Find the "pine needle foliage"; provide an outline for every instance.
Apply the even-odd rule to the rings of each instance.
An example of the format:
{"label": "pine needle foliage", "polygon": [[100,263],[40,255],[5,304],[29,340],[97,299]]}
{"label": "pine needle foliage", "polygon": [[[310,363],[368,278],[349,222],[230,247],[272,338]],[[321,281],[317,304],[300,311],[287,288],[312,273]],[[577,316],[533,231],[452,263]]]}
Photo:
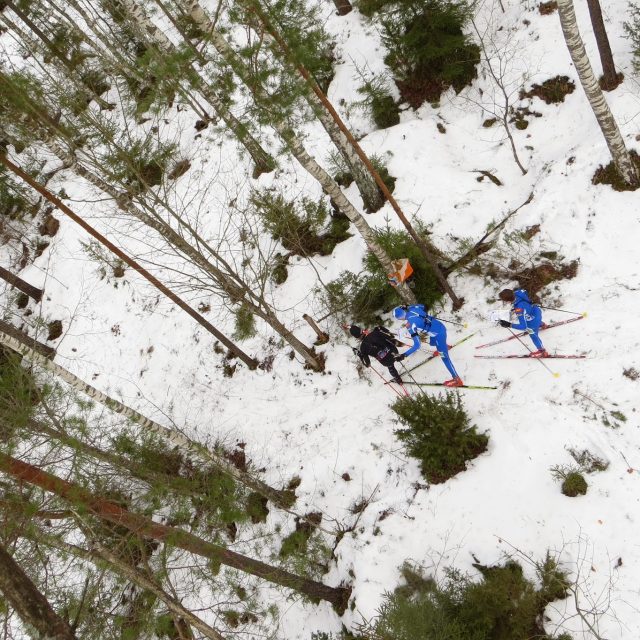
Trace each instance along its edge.
{"label": "pine needle foliage", "polygon": [[385,78],[380,76],[375,76],[372,78],[364,80],[364,84],[358,88],[358,93],[362,94],[364,98],[356,104],[361,105],[370,111],[372,119],[380,129],[388,128],[399,123],[400,119],[398,106],[390,92]]}
{"label": "pine needle foliage", "polygon": [[300,198],[296,201],[288,201],[280,194],[264,191],[254,191],[251,197],[251,203],[260,218],[266,231],[292,253],[301,256],[330,255],[337,244],[352,236],[348,232],[349,220],[340,216],[330,216],[328,207],[324,200],[315,200],[305,197]]}
{"label": "pine needle foliage", "polygon": [[[491,567],[475,564],[482,577],[477,581],[454,569],[446,569],[444,581],[438,582],[406,563],[401,570],[406,584],[386,595],[378,617],[372,626],[373,636],[378,640],[413,640],[420,638],[435,640],[511,640],[529,638],[552,640],[544,631],[543,620],[544,609],[552,600],[566,598],[566,588],[549,591],[544,586],[540,589],[525,577],[521,565],[509,559],[504,565]],[[561,577],[565,588],[567,579],[552,560],[538,566],[538,578],[543,584],[550,579],[545,572]]]}
{"label": "pine needle foliage", "polygon": [[624,30],[627,38],[631,41],[633,57],[633,66],[636,74],[640,74],[640,5],[636,3],[632,2],[629,5],[629,12],[630,20],[624,23]]}
{"label": "pine needle foliage", "polygon": [[433,485],[444,482],[458,473],[466,469],[466,463],[487,450],[488,436],[483,433],[478,433],[476,427],[471,425],[459,394],[448,392],[444,395],[433,396],[422,394],[416,398],[402,398],[396,401],[392,407],[404,428],[396,430],[395,434],[405,446],[407,454],[419,460],[423,476]]}
{"label": "pine needle foliage", "polygon": [[[267,3],[259,0],[259,4],[267,12],[269,19],[277,28],[291,53],[292,59],[306,68],[325,93],[334,75],[333,63],[335,42],[324,28],[319,5],[313,5],[295,0],[275,0]],[[258,0],[249,0],[257,4]]]}
{"label": "pine needle foliage", "polygon": [[125,186],[132,194],[138,194],[162,183],[164,175],[168,168],[177,158],[177,150],[175,145],[155,141],[150,137],[131,140],[129,138],[113,148],[111,152],[105,159],[105,164],[111,171],[111,179]]}
{"label": "pine needle foliage", "polygon": [[[353,321],[368,326],[382,323],[381,314],[402,302],[395,289],[389,285],[386,272],[372,253],[368,252],[365,256],[363,272],[356,274],[346,271],[342,272],[338,278],[327,285],[319,294],[327,308],[337,311],[341,311]],[[406,232],[387,228],[375,231],[376,239],[392,259],[408,258],[414,270],[414,277],[412,287],[417,299],[430,308],[442,298],[442,293],[432,269],[411,237]],[[417,232],[424,237],[426,233],[424,226],[416,224]]]}
{"label": "pine needle foliage", "polygon": [[4,166],[0,166],[0,231],[3,227],[2,219],[15,220],[19,220],[23,218],[26,213],[34,213],[37,209],[31,206],[28,200],[27,195],[23,187],[14,181],[7,171]]}
{"label": "pine needle foliage", "polygon": [[37,396],[35,384],[30,374],[21,364],[22,359],[20,355],[10,350],[0,346],[0,440],[4,443],[11,441],[21,428],[26,426],[34,413],[37,400]]}
{"label": "pine needle foliage", "polygon": [[242,305],[235,311],[235,328],[233,337],[238,340],[246,340],[256,335],[255,318],[250,309],[246,305]]}
{"label": "pine needle foliage", "polygon": [[403,98],[416,108],[425,100],[437,101],[442,92],[451,86],[458,92],[477,76],[476,66],[480,60],[479,47],[464,33],[463,29],[471,14],[470,5],[464,0],[397,0],[382,7],[378,18],[382,26],[382,39],[389,52],[385,60],[395,74],[397,83]]}

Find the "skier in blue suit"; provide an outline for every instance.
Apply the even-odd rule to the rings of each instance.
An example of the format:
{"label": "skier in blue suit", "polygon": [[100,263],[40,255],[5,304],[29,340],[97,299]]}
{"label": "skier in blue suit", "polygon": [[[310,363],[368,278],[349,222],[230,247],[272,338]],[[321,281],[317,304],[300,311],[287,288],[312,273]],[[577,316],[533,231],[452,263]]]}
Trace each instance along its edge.
{"label": "skier in blue suit", "polygon": [[449,356],[447,341],[447,331],[443,323],[433,317],[428,315],[424,305],[401,306],[394,309],[394,317],[399,320],[404,320],[414,344],[405,352],[396,357],[396,360],[402,360],[419,349],[421,345],[419,334],[423,333],[429,335],[429,344],[436,347],[435,355],[440,355],[443,362],[452,376],[451,380],[444,382],[444,386],[451,387],[459,387],[465,385],[458,375]]}
{"label": "skier in blue suit", "polygon": [[539,306],[532,303],[526,290],[522,289],[518,289],[514,291],[510,289],[505,289],[499,293],[499,298],[504,301],[512,303],[511,313],[518,321],[514,323],[504,320],[500,320],[499,323],[502,327],[515,329],[527,332],[536,348],[536,350],[530,354],[531,357],[542,358],[549,355],[545,349],[538,335],[539,330],[544,324],[542,320],[542,312]]}

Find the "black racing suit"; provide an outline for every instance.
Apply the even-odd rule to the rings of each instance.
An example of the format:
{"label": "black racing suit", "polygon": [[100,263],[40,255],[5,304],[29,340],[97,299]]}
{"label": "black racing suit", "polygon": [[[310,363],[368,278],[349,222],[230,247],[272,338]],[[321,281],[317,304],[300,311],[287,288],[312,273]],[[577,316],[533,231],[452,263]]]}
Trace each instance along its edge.
{"label": "black racing suit", "polygon": [[370,367],[370,356],[374,357],[383,365],[387,367],[393,378],[398,383],[403,382],[395,366],[395,357],[398,353],[393,334],[384,327],[376,326],[373,330],[363,337],[358,351],[358,355],[363,363],[366,367]]}

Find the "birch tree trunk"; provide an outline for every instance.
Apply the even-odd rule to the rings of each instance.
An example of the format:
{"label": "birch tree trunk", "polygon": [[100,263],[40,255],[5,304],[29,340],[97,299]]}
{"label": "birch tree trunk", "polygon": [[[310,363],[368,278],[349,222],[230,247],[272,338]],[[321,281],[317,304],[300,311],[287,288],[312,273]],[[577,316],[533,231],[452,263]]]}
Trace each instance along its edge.
{"label": "birch tree trunk", "polygon": [[[334,201],[339,209],[351,221],[362,236],[370,250],[380,262],[387,273],[393,273],[394,269],[390,258],[384,249],[378,244],[373,231],[364,218],[346,197],[339,186],[323,168],[309,155],[301,141],[301,136],[289,124],[281,122],[277,117],[271,122],[294,156],[305,170],[320,183],[324,190]],[[267,92],[251,80],[244,62],[229,45],[225,38],[216,28],[200,5],[196,0],[179,0],[179,3],[208,37],[213,46],[250,90],[258,104],[267,109],[270,101]],[[413,292],[407,286],[402,286],[397,289],[404,302],[412,305],[416,302]]]}
{"label": "birch tree trunk", "polygon": [[10,605],[17,613],[26,626],[35,629],[38,633],[38,637],[47,640],[77,640],[75,635],[68,624],[52,608],[48,601],[18,564],[0,543],[0,590]]}
{"label": "birch tree trunk", "polygon": [[[275,169],[275,160],[259,143],[251,134],[247,126],[240,122],[231,112],[210,86],[203,80],[193,62],[190,66],[192,70],[196,88],[208,102],[214,110],[249,153],[255,164],[254,178],[263,173],[267,173]],[[166,35],[148,17],[142,6],[132,0],[122,0],[122,4],[141,32],[151,38],[160,52],[175,53],[176,48]]]}
{"label": "birch tree trunk", "polygon": [[325,600],[331,603],[340,614],[344,613],[352,589],[341,587],[331,587],[221,547],[181,529],[157,523],[149,518],[130,511],[116,503],[93,494],[81,487],[6,454],[0,451],[0,469],[17,480],[36,486],[88,511],[97,517],[127,528],[138,536],[150,538],[209,559],[215,562],[261,578],[267,581],[303,594],[314,600]]}
{"label": "birch tree trunk", "polygon": [[625,145],[624,140],[594,74],[578,29],[575,12],[572,0],[558,0],[558,11],[562,29],[567,46],[581,83],[605,139],[615,165],[618,171],[626,183],[631,186],[638,186],[638,173],[635,165]]}
{"label": "birch tree trunk", "polygon": [[32,349],[41,355],[49,359],[53,359],[56,353],[55,349],[43,343],[39,342],[25,333],[17,329],[8,323],[1,319],[0,320],[0,330],[22,344]]}
{"label": "birch tree trunk", "polygon": [[9,271],[0,266],[0,277],[12,286],[18,289],[33,299],[34,301],[39,302],[42,297],[43,291],[31,285]]}
{"label": "birch tree trunk", "polygon": [[33,349],[0,330],[0,343],[12,349],[31,362],[56,375],[72,387],[113,411],[122,415],[166,440],[170,444],[179,448],[188,454],[210,462],[221,471],[270,500],[275,504],[284,508],[290,508],[292,501],[292,492],[277,490],[237,468],[225,458],[222,453],[213,452],[204,446],[192,441],[178,431],[165,427],[143,415],[85,382],[61,366],[39,354]]}
{"label": "birch tree trunk", "polygon": [[600,84],[603,90],[608,91],[615,89],[622,82],[622,77],[616,71],[611,49],[603,18],[601,7],[599,0],[587,0],[591,20],[603,70],[603,76]]}

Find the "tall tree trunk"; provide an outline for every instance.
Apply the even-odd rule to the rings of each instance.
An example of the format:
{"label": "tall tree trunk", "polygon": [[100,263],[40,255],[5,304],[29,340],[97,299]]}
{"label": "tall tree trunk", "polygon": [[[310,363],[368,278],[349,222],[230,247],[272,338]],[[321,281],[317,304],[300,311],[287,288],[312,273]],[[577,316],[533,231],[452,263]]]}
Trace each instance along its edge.
{"label": "tall tree trunk", "polygon": [[[380,262],[387,273],[393,273],[394,269],[389,256],[377,241],[374,233],[364,218],[346,197],[339,186],[323,168],[309,155],[301,142],[301,136],[287,123],[282,122],[276,116],[271,123],[285,142],[293,155],[305,170],[320,183],[324,190],[334,201],[339,209],[351,221],[362,236],[370,250]],[[179,3],[208,37],[213,46],[250,90],[258,104],[264,109],[268,109],[269,97],[263,88],[252,81],[243,60],[229,45],[226,39],[215,27],[197,0],[179,0]],[[400,286],[397,291],[406,303],[412,304],[416,302],[413,292],[407,286]]]}
{"label": "tall tree trunk", "polygon": [[[249,153],[255,164],[255,170],[254,177],[258,177],[262,173],[267,173],[275,169],[275,160],[259,143],[251,134],[247,126],[238,120],[214,91],[202,78],[195,65],[191,64],[196,89],[201,93],[214,110]],[[160,52],[164,51],[171,54],[176,52],[176,48],[168,38],[148,17],[143,7],[132,0],[122,0],[122,4],[140,31],[150,37]]]}
{"label": "tall tree trunk", "polygon": [[587,3],[600,57],[603,70],[603,76],[600,84],[602,89],[606,91],[612,90],[618,86],[623,79],[616,71],[611,49],[603,18],[599,0],[587,0]]}
{"label": "tall tree trunk", "polygon": [[248,557],[208,542],[190,533],[175,527],[159,524],[148,518],[129,511],[116,503],[95,495],[79,486],[69,482],[22,461],[0,452],[0,469],[17,480],[26,482],[58,496],[72,504],[87,510],[95,516],[124,527],[139,536],[146,537],[209,559],[215,562],[261,578],[269,582],[288,588],[305,595],[314,600],[325,600],[330,602],[341,615],[346,609],[351,590],[343,587],[331,587]]}
{"label": "tall tree trunk", "polygon": [[229,475],[239,482],[259,493],[280,507],[287,509],[291,506],[294,497],[291,491],[280,491],[273,488],[247,473],[238,469],[220,453],[214,452],[204,446],[192,441],[178,431],[163,426],[86,383],[69,371],[38,353],[28,346],[0,331],[0,343],[12,349],[33,363],[58,376],[72,387],[113,411],[122,415],[166,440],[172,445],[178,447],[190,455],[194,455],[211,463],[224,473]]}
{"label": "tall tree trunk", "polygon": [[572,0],[558,0],[558,11],[562,29],[568,49],[583,88],[606,141],[616,167],[624,181],[631,186],[637,186],[639,182],[637,169],[627,149],[617,124],[595,77],[579,32],[574,8]]}
{"label": "tall tree trunk", "polygon": [[255,369],[258,363],[243,351],[203,317],[172,292],[140,265],[94,229],[49,191],[44,188],[30,176],[15,165],[5,156],[0,153],[0,164],[4,164],[7,168],[20,177],[39,193],[83,228],[93,237],[106,247],[158,289],[166,296],[186,312],[230,350],[234,355],[240,359],[251,369]]}
{"label": "tall tree trunk", "polygon": [[0,266],[0,277],[14,287],[18,289],[33,299],[34,301],[39,302],[42,297],[43,291],[31,285],[9,271]]}
{"label": "tall tree trunk", "polygon": [[52,608],[48,601],[18,564],[0,543],[0,591],[25,624],[38,632],[38,637],[47,640],[77,640],[75,635],[68,624]]}
{"label": "tall tree trunk", "polygon": [[454,293],[433,252],[416,232],[382,178],[366,154],[318,84],[301,62],[295,56],[261,5],[261,0],[242,0],[255,12],[268,33],[274,38],[289,63],[299,72],[307,86],[305,95],[331,138],[342,153],[359,172],[364,172],[369,180],[373,178],[375,182],[373,188],[386,198],[431,267],[443,291],[451,298],[454,310],[460,308],[463,303]]}
{"label": "tall tree trunk", "polygon": [[342,16],[346,15],[351,12],[353,8],[349,0],[333,0],[337,10],[338,15]]}
{"label": "tall tree trunk", "polygon": [[49,346],[39,342],[25,333],[17,329],[5,321],[0,319],[0,331],[8,335],[13,339],[17,341],[21,344],[33,350],[48,359],[53,359],[56,353],[55,349]]}

